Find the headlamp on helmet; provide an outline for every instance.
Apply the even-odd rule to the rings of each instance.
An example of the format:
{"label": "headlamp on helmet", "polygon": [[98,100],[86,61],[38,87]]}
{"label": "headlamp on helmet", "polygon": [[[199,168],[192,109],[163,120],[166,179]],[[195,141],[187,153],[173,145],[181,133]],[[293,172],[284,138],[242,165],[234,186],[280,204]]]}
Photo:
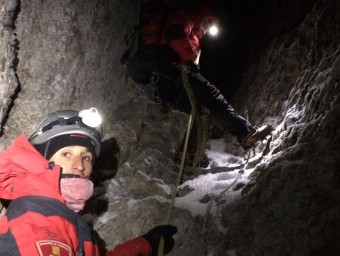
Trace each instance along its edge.
{"label": "headlamp on helmet", "polygon": [[212,36],[217,36],[219,32],[219,31],[218,27],[214,24],[212,24],[208,29],[208,33]]}
{"label": "headlamp on helmet", "polygon": [[98,112],[96,108],[92,107],[92,108],[84,110],[81,110],[79,113],[79,117],[81,117],[83,123],[90,127],[95,128],[100,126],[102,122],[102,119]]}
{"label": "headlamp on helmet", "polygon": [[217,36],[219,32],[219,21],[215,18],[210,16],[205,16],[201,22],[201,26],[204,32],[204,34],[207,33],[212,36]]}
{"label": "headlamp on helmet", "polygon": [[92,141],[94,145],[95,151],[96,156],[98,157],[100,153],[101,147],[101,133],[100,131],[101,127],[102,119],[98,112],[96,108],[92,108],[84,110],[79,111],[71,110],[63,110],[54,112],[49,114],[39,125],[35,132],[30,136],[29,140],[31,144],[35,146],[43,144],[59,136],[71,134],[77,134],[88,137]]}

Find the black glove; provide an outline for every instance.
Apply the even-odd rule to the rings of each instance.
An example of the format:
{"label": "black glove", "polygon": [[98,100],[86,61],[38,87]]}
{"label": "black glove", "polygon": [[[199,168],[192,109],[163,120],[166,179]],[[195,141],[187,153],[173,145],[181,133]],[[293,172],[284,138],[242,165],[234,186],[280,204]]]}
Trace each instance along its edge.
{"label": "black glove", "polygon": [[177,232],[177,228],[176,226],[168,225],[158,225],[160,226],[156,226],[153,228],[147,233],[142,236],[143,237],[149,242],[152,248],[152,255],[157,255],[158,251],[158,247],[160,242],[160,238],[163,237],[164,241],[164,254],[168,253],[169,252],[173,249],[175,242],[172,236]]}

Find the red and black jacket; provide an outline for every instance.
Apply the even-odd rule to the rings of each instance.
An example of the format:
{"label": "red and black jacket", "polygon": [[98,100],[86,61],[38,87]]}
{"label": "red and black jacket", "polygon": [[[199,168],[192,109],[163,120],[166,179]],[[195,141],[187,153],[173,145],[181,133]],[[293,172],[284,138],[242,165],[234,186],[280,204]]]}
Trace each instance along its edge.
{"label": "red and black jacket", "polygon": [[[92,236],[92,232],[87,224],[78,214],[67,208],[66,204],[59,191],[60,167],[52,164],[42,157],[27,140],[26,136],[22,135],[14,141],[10,147],[5,151],[0,153],[0,198],[4,199],[11,200],[5,215],[0,220],[0,255],[6,255],[10,252],[11,255],[36,256],[55,255],[66,256],[95,256],[99,255],[98,247]],[[142,237],[138,237],[118,246],[106,255],[113,256],[135,256],[140,255],[147,256],[151,255],[151,248],[148,242]]]}
{"label": "red and black jacket", "polygon": [[139,33],[143,43],[143,49],[148,51],[155,48],[150,48],[150,46],[156,46],[159,48],[169,47],[175,54],[177,58],[176,59],[179,63],[184,64],[194,61],[200,46],[200,41],[203,35],[202,31],[200,30],[201,20],[188,14],[181,10],[168,13],[161,13],[153,18],[150,22],[141,25]]}

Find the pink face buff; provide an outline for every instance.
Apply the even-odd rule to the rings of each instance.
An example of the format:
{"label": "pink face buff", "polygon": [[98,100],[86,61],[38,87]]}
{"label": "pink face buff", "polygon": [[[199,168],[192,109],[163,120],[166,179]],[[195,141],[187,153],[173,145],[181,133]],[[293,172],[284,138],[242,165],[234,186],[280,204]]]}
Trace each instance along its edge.
{"label": "pink face buff", "polygon": [[89,180],[84,178],[79,177],[75,177],[73,178],[61,178],[60,183],[61,190],[61,194],[65,201],[68,208],[76,212],[78,212],[83,209],[86,201],[92,196],[93,192],[93,187],[94,187],[93,183]]}

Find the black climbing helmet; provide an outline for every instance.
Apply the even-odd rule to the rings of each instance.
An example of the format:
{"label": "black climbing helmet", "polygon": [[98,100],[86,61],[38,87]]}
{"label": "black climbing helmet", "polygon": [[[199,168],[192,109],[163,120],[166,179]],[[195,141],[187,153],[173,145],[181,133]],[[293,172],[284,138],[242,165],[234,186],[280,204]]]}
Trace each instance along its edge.
{"label": "black climbing helmet", "polygon": [[34,146],[38,146],[43,144],[59,136],[71,134],[77,134],[85,136],[89,138],[93,142],[96,156],[97,157],[99,156],[101,149],[101,134],[100,130],[102,121],[97,109],[92,107],[92,108],[84,110],[79,111],[71,110],[62,110],[53,112],[47,115],[47,116],[37,127],[35,132],[31,135],[29,139],[30,143]]}

